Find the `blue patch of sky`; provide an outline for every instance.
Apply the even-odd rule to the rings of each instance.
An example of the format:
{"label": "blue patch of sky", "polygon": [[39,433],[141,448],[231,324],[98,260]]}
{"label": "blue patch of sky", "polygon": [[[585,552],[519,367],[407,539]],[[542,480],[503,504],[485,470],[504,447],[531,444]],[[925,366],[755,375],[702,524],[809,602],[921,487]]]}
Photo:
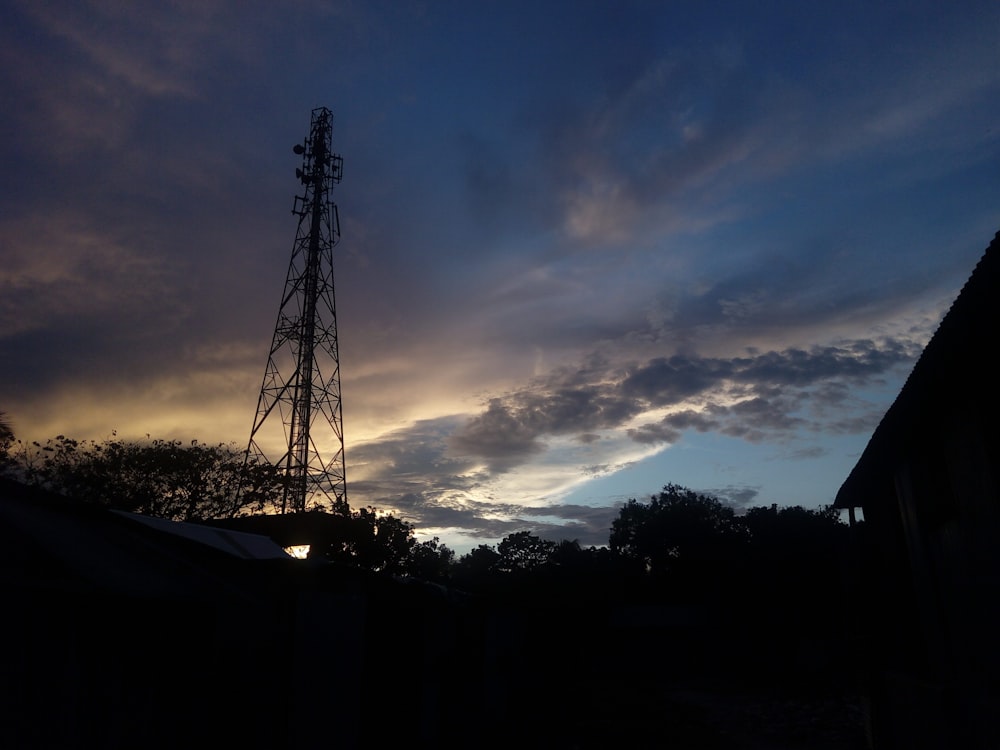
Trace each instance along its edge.
{"label": "blue patch of sky", "polygon": [[789,460],[800,446],[788,447],[771,443],[753,443],[715,433],[689,432],[676,444],[653,456],[640,461],[610,476],[595,479],[571,492],[561,501],[566,504],[601,506],[633,498],[643,500],[656,493],[666,484],[674,483],[702,492],[723,494],[728,490],[756,490],[758,494],[749,505],[769,505],[817,507],[832,503],[838,489],[849,473],[867,441],[856,436],[832,436],[810,441],[806,445],[822,448],[823,454],[815,459],[807,457]]}

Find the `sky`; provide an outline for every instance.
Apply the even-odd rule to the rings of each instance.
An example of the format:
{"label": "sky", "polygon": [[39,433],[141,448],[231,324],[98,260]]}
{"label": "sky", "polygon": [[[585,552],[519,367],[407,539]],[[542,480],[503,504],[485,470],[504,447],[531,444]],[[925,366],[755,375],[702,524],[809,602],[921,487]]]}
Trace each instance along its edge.
{"label": "sky", "polygon": [[1000,223],[1000,4],[993,2],[409,2],[180,0],[160,3],[6,0],[0,6],[0,407],[22,440],[154,437],[247,445],[295,233],[296,155],[315,106],[333,110],[333,149],[343,156],[343,180],[335,190],[342,232],[335,263],[348,499],[395,513],[460,552],[519,530],[602,545],[620,505],[674,482],[718,497],[738,510],[755,505],[828,506]]}

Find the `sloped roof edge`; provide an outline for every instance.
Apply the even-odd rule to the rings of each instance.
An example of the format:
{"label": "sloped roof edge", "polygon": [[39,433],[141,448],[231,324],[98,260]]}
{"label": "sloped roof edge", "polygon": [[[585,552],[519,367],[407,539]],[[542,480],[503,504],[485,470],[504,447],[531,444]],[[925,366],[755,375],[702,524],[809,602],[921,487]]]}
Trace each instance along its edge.
{"label": "sloped roof edge", "polygon": [[174,521],[117,510],[111,510],[116,514],[164,533],[185,538],[220,550],[243,559],[289,559],[289,555],[271,539],[263,535],[212,527],[194,523]]}
{"label": "sloped roof edge", "polygon": [[882,478],[881,469],[927,415],[948,397],[961,401],[971,399],[973,394],[992,393],[996,386],[990,384],[994,376],[986,343],[994,341],[1000,329],[1000,231],[998,231],[925,348],[896,398],[875,430],[864,451],[838,492],[834,504],[838,508],[857,507],[878,491]]}

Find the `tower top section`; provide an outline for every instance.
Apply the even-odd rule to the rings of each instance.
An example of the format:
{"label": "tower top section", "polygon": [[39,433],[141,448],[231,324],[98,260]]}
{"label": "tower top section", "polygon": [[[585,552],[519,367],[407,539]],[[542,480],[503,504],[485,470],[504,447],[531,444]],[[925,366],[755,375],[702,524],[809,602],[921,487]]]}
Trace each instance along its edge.
{"label": "tower top section", "polygon": [[342,157],[332,151],[332,130],[333,114],[325,106],[312,110],[310,133],[304,141],[293,146],[293,152],[302,157],[302,165],[294,171],[296,176],[306,189],[307,197],[297,197],[293,213],[303,217],[303,212],[308,211],[307,199],[310,192],[327,192],[332,185],[341,182],[343,162]]}

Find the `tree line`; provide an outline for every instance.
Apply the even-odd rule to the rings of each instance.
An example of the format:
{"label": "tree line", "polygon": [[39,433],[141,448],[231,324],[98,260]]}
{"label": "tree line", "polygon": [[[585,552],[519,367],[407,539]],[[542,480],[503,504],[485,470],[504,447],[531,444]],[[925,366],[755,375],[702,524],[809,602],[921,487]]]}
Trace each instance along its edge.
{"label": "tree line", "polygon": [[[80,441],[61,435],[41,443],[16,441],[10,426],[0,415],[0,472],[14,480],[81,502],[175,521],[198,522],[279,511],[285,480],[279,469],[230,445],[160,439],[124,440],[115,435],[103,441]],[[322,507],[336,517],[337,538],[313,551],[314,556],[388,574],[416,576],[430,580],[445,580],[455,553],[435,539],[417,543],[413,525],[370,506],[355,511]]]}
{"label": "tree line", "polygon": [[[836,575],[835,567],[846,529],[835,510],[776,506],[751,508],[741,515],[719,499],[670,483],[648,501],[628,500],[614,519],[606,547],[582,547],[577,540],[551,541],[526,530],[511,533],[495,545],[482,544],[460,556],[436,538],[418,543],[413,524],[371,507],[340,512],[337,538],[311,551],[312,556],[387,574],[407,576],[482,592],[549,590],[555,585],[567,595],[625,595],[642,597],[667,590],[675,600],[700,596],[710,590],[736,594],[751,576],[755,592],[799,590],[800,600],[809,587],[802,577],[812,577],[812,584]],[[1,472],[19,481],[83,502],[178,521],[195,522],[278,510],[284,480],[273,466],[260,462],[244,463],[244,453],[231,445],[156,439],[133,441],[112,437],[103,441],[78,441],[61,435],[42,443],[20,443],[0,414]]]}

